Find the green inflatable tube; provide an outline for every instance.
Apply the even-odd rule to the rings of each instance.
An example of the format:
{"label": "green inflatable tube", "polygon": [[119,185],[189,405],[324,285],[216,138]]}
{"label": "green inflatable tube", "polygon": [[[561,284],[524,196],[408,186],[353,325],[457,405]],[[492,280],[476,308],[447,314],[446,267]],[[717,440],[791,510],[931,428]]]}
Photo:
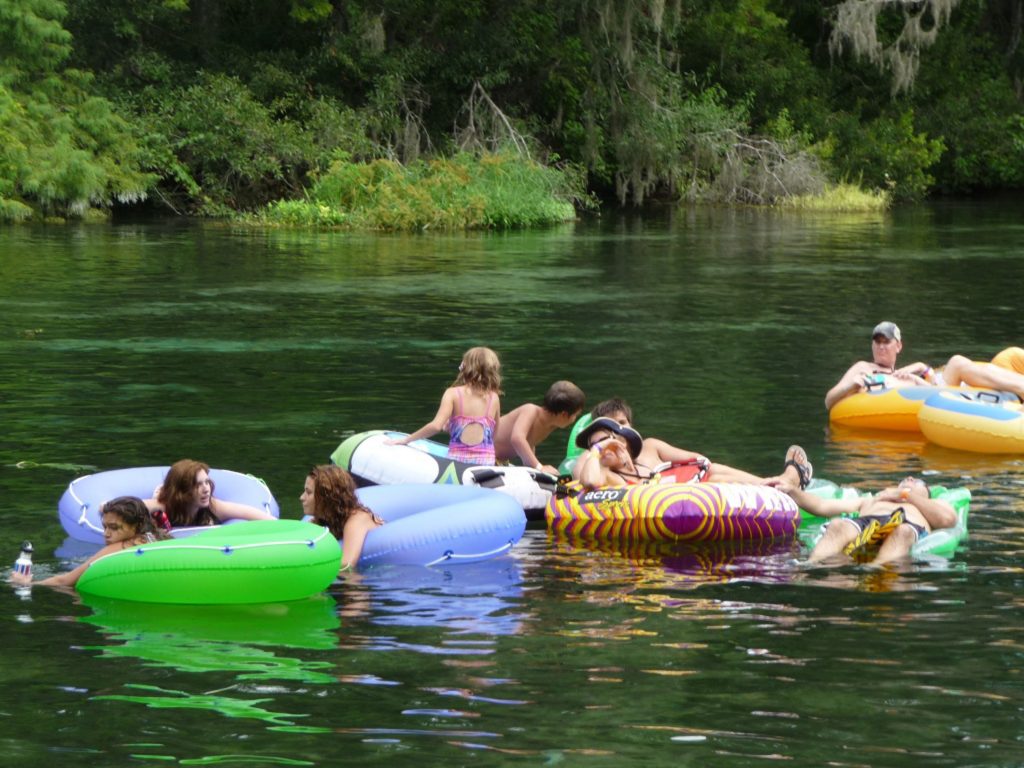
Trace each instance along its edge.
{"label": "green inflatable tube", "polygon": [[590,413],[585,413],[577,419],[568,437],[566,455],[559,467],[559,471],[561,475],[571,475],[574,463],[584,451],[576,445],[576,438],[580,431],[590,424],[593,419]]}
{"label": "green inflatable tube", "polygon": [[77,590],[84,595],[151,603],[192,604],[239,604],[284,602],[303,599],[326,589],[336,578],[340,568],[341,550],[339,543],[327,530],[314,524],[296,520],[260,520],[213,526],[185,538],[155,542],[113,553],[94,561],[78,580]]}
{"label": "green inflatable tube", "polygon": [[[929,556],[952,558],[961,542],[966,538],[968,531],[968,521],[971,493],[966,487],[948,488],[941,486],[931,486],[931,498],[941,498],[952,506],[957,516],[957,523],[949,528],[934,530],[919,540],[912,546],[910,554],[914,558],[925,558]],[[808,488],[809,492],[827,499],[844,498],[870,495],[851,488],[844,488],[827,481],[816,481]],[[802,520],[800,531],[801,538],[811,547],[816,542],[829,520],[801,510]]]}

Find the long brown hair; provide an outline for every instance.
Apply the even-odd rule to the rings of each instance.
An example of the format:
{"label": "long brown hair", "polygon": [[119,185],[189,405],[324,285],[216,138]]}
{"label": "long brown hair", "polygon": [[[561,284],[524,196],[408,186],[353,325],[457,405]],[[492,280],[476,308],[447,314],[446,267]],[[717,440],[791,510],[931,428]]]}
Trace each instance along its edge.
{"label": "long brown hair", "polygon": [[[214,502],[211,496],[211,506],[198,509],[193,516],[189,514],[189,507],[193,503],[196,478],[200,470],[210,473],[210,467],[205,463],[189,459],[182,459],[172,465],[166,475],[156,500],[163,506],[168,519],[172,526],[196,526],[216,524],[218,521],[211,508]],[[210,483],[212,495],[214,489],[214,484],[211,478]]]}
{"label": "long brown hair", "polygon": [[328,528],[336,538],[342,539],[344,526],[353,513],[362,510],[373,516],[375,520],[380,520],[357,498],[355,482],[347,471],[336,465],[320,465],[312,468],[308,475],[313,481],[314,494],[313,522]]}

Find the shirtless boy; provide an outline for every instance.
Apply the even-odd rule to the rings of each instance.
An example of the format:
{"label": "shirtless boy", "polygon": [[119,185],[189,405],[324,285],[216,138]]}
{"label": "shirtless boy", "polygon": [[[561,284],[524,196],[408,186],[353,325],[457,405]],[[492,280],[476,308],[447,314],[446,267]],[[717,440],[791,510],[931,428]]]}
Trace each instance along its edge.
{"label": "shirtless boy", "polygon": [[508,461],[518,457],[522,465],[557,475],[557,467],[541,463],[536,454],[536,447],[556,429],[568,427],[575,422],[585,405],[585,396],[582,390],[570,381],[561,380],[554,383],[548,390],[541,405],[526,403],[500,417],[494,439],[496,458],[499,462]]}

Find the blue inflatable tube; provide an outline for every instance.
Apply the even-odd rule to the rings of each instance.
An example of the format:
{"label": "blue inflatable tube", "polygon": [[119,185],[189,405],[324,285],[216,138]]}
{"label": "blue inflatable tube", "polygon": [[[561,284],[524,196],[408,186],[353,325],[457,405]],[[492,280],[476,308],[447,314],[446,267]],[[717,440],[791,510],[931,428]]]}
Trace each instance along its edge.
{"label": "blue inflatable tube", "polygon": [[522,505],[510,496],[491,489],[469,486],[407,484],[365,487],[358,490],[360,500],[387,523],[368,534],[358,564],[360,568],[376,564],[433,565],[477,562],[496,557],[508,551],[524,534],[526,518]]}
{"label": "blue inflatable tube", "polygon": [[[72,538],[92,543],[104,543],[100,510],[103,503],[119,496],[130,495],[144,499],[151,498],[155,489],[162,484],[169,466],[127,468],[96,473],[77,478],[71,482],[58,503],[59,518],[64,529]],[[279,518],[279,506],[266,484],[260,478],[228,470],[211,468],[210,477],[215,486],[214,498],[246,504],[263,510]]]}

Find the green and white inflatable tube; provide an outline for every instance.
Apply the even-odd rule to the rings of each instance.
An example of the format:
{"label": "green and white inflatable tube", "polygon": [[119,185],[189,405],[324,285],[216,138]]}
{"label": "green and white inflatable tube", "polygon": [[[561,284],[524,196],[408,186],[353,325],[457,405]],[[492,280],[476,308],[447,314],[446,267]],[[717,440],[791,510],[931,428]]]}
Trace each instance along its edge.
{"label": "green and white inflatable tube", "polygon": [[[952,558],[962,541],[967,537],[969,509],[971,497],[970,490],[964,487],[948,488],[941,486],[931,486],[931,497],[943,499],[952,506],[957,516],[957,523],[952,527],[934,530],[918,540],[912,547],[910,553],[914,559],[928,559],[929,557]],[[819,517],[801,509],[802,520],[799,536],[809,546],[813,546],[821,536],[830,519]],[[827,499],[858,497],[865,497],[871,495],[852,488],[838,486],[828,481],[814,481],[807,491]],[[856,517],[855,513],[846,517]]]}

